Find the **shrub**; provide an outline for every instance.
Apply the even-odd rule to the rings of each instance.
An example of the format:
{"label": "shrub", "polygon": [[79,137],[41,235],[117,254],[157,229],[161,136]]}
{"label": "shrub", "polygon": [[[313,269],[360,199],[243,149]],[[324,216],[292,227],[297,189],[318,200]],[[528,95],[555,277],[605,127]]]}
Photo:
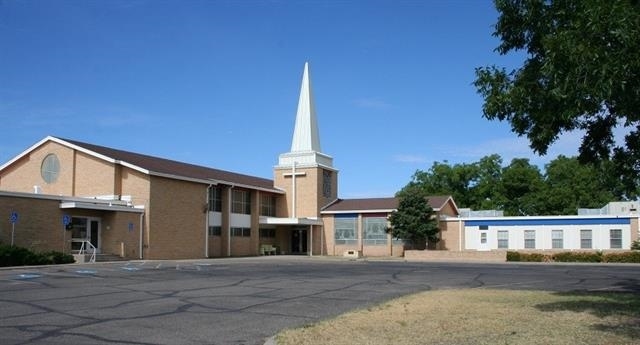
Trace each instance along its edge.
{"label": "shrub", "polygon": [[60,252],[56,251],[50,251],[48,252],[44,252],[40,254],[40,255],[44,256],[49,264],[61,264],[74,263],[75,261],[74,257],[72,255],[68,254],[64,254]]}
{"label": "shrub", "polygon": [[544,254],[536,253],[530,253],[528,254],[522,254],[521,257],[521,261],[530,262],[540,262],[549,261]]}
{"label": "shrub", "polygon": [[556,262],[602,262],[602,252],[563,252],[561,253],[557,253],[552,255],[552,260]]}
{"label": "shrub", "polygon": [[640,250],[640,240],[636,240],[632,242],[631,245],[630,249],[633,250]]}
{"label": "shrub", "polygon": [[516,262],[521,261],[521,256],[519,252],[513,251],[507,251],[507,261],[512,261]]}
{"label": "shrub", "polygon": [[635,251],[633,252],[610,253],[603,255],[603,262],[626,263],[640,263],[640,252]]}
{"label": "shrub", "polygon": [[534,262],[539,262],[550,261],[550,257],[546,255],[537,253],[522,253],[514,251],[507,251],[507,261],[511,261]]}
{"label": "shrub", "polygon": [[36,265],[57,264],[72,263],[74,260],[73,256],[54,251],[52,251],[41,253],[35,253],[25,248],[21,247],[5,245],[0,244],[0,267],[11,266]]}

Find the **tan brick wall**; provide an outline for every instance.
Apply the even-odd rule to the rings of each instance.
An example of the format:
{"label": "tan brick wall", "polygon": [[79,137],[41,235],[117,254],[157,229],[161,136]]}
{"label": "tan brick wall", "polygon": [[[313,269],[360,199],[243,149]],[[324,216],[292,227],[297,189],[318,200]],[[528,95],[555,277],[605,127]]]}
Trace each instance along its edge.
{"label": "tan brick wall", "polygon": [[[231,250],[232,256],[244,256],[257,255],[253,253],[251,238],[249,237],[239,237],[231,236]],[[253,235],[253,229],[252,232]]]}
{"label": "tan brick wall", "polygon": [[[104,212],[101,222],[101,251],[104,253],[123,256],[128,259],[140,259],[139,245],[140,241],[140,214],[136,213],[118,212]],[[128,227],[131,222],[132,228]]]}
{"label": "tan brick wall", "polygon": [[[5,214],[8,219],[10,212],[18,212],[19,218],[15,228],[15,245],[39,251],[46,251],[50,250],[61,251],[70,252],[71,231],[63,231],[62,218],[64,214],[74,217],[89,217],[99,219],[101,223],[100,234],[100,248],[103,253],[120,255],[123,242],[125,246],[125,257],[133,259],[139,257],[139,213],[75,209],[60,209],[60,200],[44,195],[28,197],[10,196],[0,196],[0,216]],[[0,241],[7,244],[11,243],[11,224],[0,221]],[[129,231],[128,222],[134,223],[133,231]]]}
{"label": "tan brick wall", "polygon": [[460,261],[467,262],[471,261],[482,262],[506,262],[506,251],[455,251],[433,250],[406,250],[404,256],[407,261],[435,261],[439,262],[456,261]]}
{"label": "tan brick wall", "polygon": [[325,244],[324,251],[325,255],[336,255],[335,248],[335,238],[334,234],[335,224],[333,215],[322,215],[322,219],[324,226],[323,225],[324,237],[324,246]]}
{"label": "tan brick wall", "polygon": [[[57,195],[73,195],[74,159],[74,150],[66,147],[54,142],[47,142],[29,153],[0,172],[0,190],[30,193],[34,192],[34,186],[40,186],[42,194]],[[57,180],[50,184],[46,183],[41,175],[41,168],[43,160],[49,154],[56,154],[60,163],[60,171]]]}
{"label": "tan brick wall", "polygon": [[260,191],[255,190],[251,192],[251,234],[249,248],[249,255],[259,255],[259,218],[261,205],[260,204]]}
{"label": "tan brick wall", "polygon": [[221,249],[221,255],[227,257],[225,256],[230,256],[229,247],[230,235],[230,217],[232,194],[232,187],[222,187],[222,210]]}
{"label": "tan brick wall", "polygon": [[630,230],[631,242],[635,241],[639,239],[639,231],[640,231],[638,218],[631,218],[630,221]]}
{"label": "tan brick wall", "polygon": [[113,164],[78,151],[75,151],[75,196],[87,197],[87,196],[110,195],[118,194],[116,189],[115,182],[116,169]]}
{"label": "tan brick wall", "polygon": [[[63,230],[62,221],[63,211],[59,208],[60,200],[46,200],[27,198],[0,196],[0,238],[0,242],[7,244],[11,244],[11,238],[12,226],[9,220],[11,212],[17,212],[19,216],[18,220],[15,225],[14,240],[14,245],[28,248],[37,251],[46,251],[50,250],[63,251]],[[65,239],[69,239],[68,233]]]}
{"label": "tan brick wall", "polygon": [[372,257],[379,256],[390,256],[390,249],[388,245],[363,245],[362,248],[362,252],[363,256],[368,256]]}
{"label": "tan brick wall", "polygon": [[152,176],[151,183],[150,206],[148,211],[149,227],[148,225],[149,245],[145,258],[154,259],[180,259],[205,257],[205,240],[206,212],[205,205],[207,201],[207,185]]}
{"label": "tan brick wall", "polygon": [[289,227],[283,226],[277,226],[276,229],[276,236],[274,244],[280,249],[280,251],[286,254],[290,253],[291,250],[290,245],[291,233]]}
{"label": "tan brick wall", "polygon": [[[323,177],[322,173],[323,169],[314,167],[308,168],[301,167],[296,169],[296,172],[305,173],[305,176],[296,176],[296,191],[297,217],[320,217],[320,209],[337,198],[338,186],[337,187],[338,171],[332,171],[332,194],[329,198],[324,198],[322,189],[323,183]],[[291,173],[291,169],[284,169],[280,168],[274,170],[274,185],[285,190],[287,195],[281,197],[277,206],[279,211],[278,215],[282,217],[292,217],[292,195],[293,189],[291,177],[284,177],[284,174]]]}
{"label": "tan brick wall", "polygon": [[221,236],[209,236],[209,257],[222,257],[222,240]]}
{"label": "tan brick wall", "polygon": [[[440,221],[439,225],[441,232],[441,240],[439,244],[439,249],[443,250],[460,251],[461,235],[464,242],[464,222],[460,223],[459,221],[455,220],[450,221]],[[462,226],[462,231],[460,231],[460,226]]]}
{"label": "tan brick wall", "polygon": [[455,209],[453,204],[450,199],[440,210],[440,211],[437,213],[441,215],[454,216],[458,216],[458,214]]}

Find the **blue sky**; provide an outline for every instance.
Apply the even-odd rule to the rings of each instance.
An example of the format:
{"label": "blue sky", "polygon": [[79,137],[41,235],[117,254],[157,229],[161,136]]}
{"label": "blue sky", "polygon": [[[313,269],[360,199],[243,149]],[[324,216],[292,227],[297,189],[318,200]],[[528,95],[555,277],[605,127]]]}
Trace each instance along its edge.
{"label": "blue sky", "polygon": [[271,179],[279,154],[289,151],[304,61],[309,61],[323,152],[332,156],[339,173],[339,196],[345,198],[391,196],[407,183],[417,169],[427,170],[435,161],[472,162],[492,153],[499,153],[506,163],[515,157],[526,157],[541,166],[559,154],[574,155],[579,141],[578,133],[564,135],[543,158],[532,153],[526,140],[511,133],[508,123],[491,122],[482,118],[482,101],[472,85],[475,67],[493,64],[515,68],[520,62],[521,56],[500,56],[493,51],[499,41],[491,35],[497,14],[491,1],[470,0],[394,1],[68,1],[0,1],[0,165],[48,135],[72,139]]}

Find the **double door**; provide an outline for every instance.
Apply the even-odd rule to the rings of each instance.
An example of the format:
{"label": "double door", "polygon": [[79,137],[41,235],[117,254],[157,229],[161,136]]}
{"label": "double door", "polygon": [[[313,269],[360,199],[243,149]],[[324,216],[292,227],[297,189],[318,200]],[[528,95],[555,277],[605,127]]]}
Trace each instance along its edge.
{"label": "double door", "polygon": [[99,218],[83,217],[72,217],[71,242],[71,247],[72,251],[79,251],[84,241],[89,241],[96,249],[97,253],[100,253],[100,239],[101,223]]}

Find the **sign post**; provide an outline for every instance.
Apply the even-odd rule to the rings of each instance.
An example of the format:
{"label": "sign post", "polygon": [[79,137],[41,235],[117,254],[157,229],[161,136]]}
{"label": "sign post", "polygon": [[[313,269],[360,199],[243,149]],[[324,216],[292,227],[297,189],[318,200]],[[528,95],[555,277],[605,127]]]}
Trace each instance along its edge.
{"label": "sign post", "polygon": [[62,253],[65,254],[65,253],[66,245],[65,247],[66,241],[66,232],[68,228],[69,224],[71,224],[72,218],[71,220],[71,216],[65,214],[62,218],[63,228],[63,238],[62,249]]}
{"label": "sign post", "polygon": [[11,246],[14,246],[15,228],[15,223],[17,222],[18,218],[18,213],[14,211],[15,212],[11,212],[10,217],[10,219],[9,219],[12,225]]}

